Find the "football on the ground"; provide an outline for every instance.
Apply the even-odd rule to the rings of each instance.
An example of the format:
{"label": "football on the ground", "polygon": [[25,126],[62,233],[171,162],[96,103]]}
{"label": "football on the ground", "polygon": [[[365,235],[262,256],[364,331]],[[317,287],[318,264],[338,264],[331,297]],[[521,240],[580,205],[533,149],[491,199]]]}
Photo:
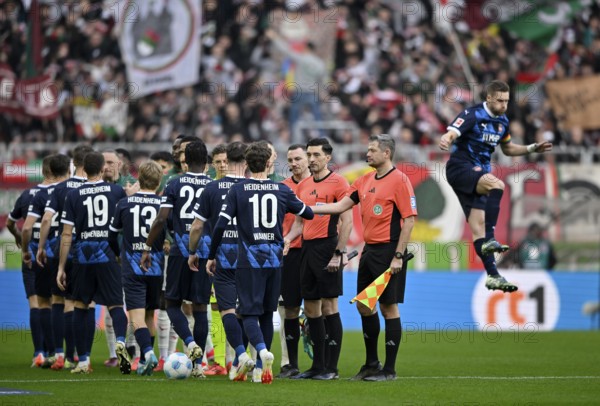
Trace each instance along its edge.
{"label": "football on the ground", "polygon": [[183,353],[177,352],[168,356],[164,364],[164,372],[168,379],[184,379],[188,378],[191,374],[193,367],[191,360]]}

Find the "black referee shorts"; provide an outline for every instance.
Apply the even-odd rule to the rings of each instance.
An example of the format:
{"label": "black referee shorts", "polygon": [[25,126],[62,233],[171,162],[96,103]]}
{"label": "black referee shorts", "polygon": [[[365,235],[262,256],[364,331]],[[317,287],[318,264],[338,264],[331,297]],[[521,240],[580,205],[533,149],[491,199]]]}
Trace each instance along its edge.
{"label": "black referee shorts", "polygon": [[[393,258],[397,245],[397,241],[379,244],[365,244],[359,263],[357,282],[357,294],[361,292],[379,276],[388,269]],[[399,273],[392,275],[388,285],[380,297],[379,302],[383,304],[392,304],[403,303],[406,281],[407,264],[404,260],[402,269]]]}

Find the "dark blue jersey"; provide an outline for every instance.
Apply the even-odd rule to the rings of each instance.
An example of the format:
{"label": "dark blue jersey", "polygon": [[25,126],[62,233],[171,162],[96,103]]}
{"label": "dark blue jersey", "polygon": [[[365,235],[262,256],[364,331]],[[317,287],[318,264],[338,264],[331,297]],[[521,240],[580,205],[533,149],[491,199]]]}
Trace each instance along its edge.
{"label": "dark blue jersey", "polygon": [[[226,176],[219,180],[209,183],[206,187],[194,209],[194,216],[205,222],[201,240],[199,241],[198,254],[200,258],[208,258],[208,256],[213,230],[224,202],[229,190],[235,184],[246,179],[242,177]],[[235,269],[237,266],[237,235],[236,219],[234,218],[227,226],[224,232],[223,237],[216,253],[217,267],[224,269]]]}
{"label": "dark blue jersey", "polygon": [[[238,268],[279,268],[282,264],[283,239],[282,230],[284,216],[288,212],[295,214],[302,215],[305,211],[312,216],[312,211],[301,201],[297,197],[287,185],[267,180],[248,179],[233,185],[227,196],[220,215],[230,222],[233,218],[237,218],[238,242]],[[217,248],[211,247],[211,253]]]}
{"label": "dark blue jersey", "polygon": [[[33,227],[32,241],[35,245],[35,250],[32,252],[36,253],[39,244],[41,225],[41,219],[44,214],[45,208],[50,197],[52,195],[57,184],[52,184],[50,185],[46,185],[40,189],[40,190],[33,198],[29,206],[27,216],[31,216],[37,219]],[[51,226],[47,237],[45,249],[46,249],[46,253],[49,258],[53,258],[58,256],[57,247],[58,249],[57,233],[56,235],[57,228]]]}
{"label": "dark blue jersey", "polygon": [[38,186],[25,190],[21,194],[17,199],[14,206],[12,211],[9,213],[8,217],[15,222],[26,218],[31,201],[40,189],[38,184]]}
{"label": "dark blue jersey", "polygon": [[115,256],[108,243],[109,223],[114,214],[115,208],[119,200],[126,197],[123,188],[115,184],[100,181],[92,183],[87,182],[77,189],[69,191],[66,197],[61,222],[75,227],[74,262],[82,264],[97,264],[115,261]]}
{"label": "dark blue jersey", "polygon": [[56,185],[46,204],[45,211],[48,211],[54,214],[52,222],[52,226],[57,225],[57,233],[59,237],[62,233],[63,225],[60,221],[64,208],[64,204],[67,193],[71,190],[76,189],[83,185],[86,181],[86,178],[76,177],[72,177]]}
{"label": "dark blue jersey", "polygon": [[196,202],[200,197],[206,185],[213,180],[204,174],[197,174],[188,172],[180,176],[169,181],[163,193],[161,204],[161,208],[172,208],[172,236],[175,242],[171,246],[170,255],[189,257],[188,249],[189,243],[189,232],[194,218],[193,211]]}
{"label": "dark blue jersey", "polygon": [[491,167],[490,163],[492,154],[499,143],[510,143],[509,121],[506,115],[499,116],[495,116],[489,111],[484,102],[483,103],[470,107],[462,112],[446,129],[456,132],[459,136],[456,138],[450,160],[465,161],[470,162],[474,167],[479,166],[486,172],[491,172]]}
{"label": "dark blue jersey", "polygon": [[123,275],[130,274],[154,276],[162,275],[164,260],[163,246],[165,235],[164,229],[154,242],[151,250],[152,265],[148,272],[143,272],[139,265],[149,231],[160,209],[161,199],[157,194],[137,192],[133,195],[124,198],[118,202],[110,227],[111,232],[122,232],[121,264]]}

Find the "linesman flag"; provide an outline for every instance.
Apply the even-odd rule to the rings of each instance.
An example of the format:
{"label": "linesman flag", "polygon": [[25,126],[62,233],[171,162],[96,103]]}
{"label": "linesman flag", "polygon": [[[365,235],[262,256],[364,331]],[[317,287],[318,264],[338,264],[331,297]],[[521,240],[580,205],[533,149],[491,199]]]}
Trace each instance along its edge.
{"label": "linesman flag", "polygon": [[[391,269],[388,268],[368,286],[350,301],[351,304],[357,301],[368,307],[372,310],[374,309],[379,298],[386,288],[392,276]],[[403,268],[405,268],[408,261],[415,256],[411,253],[405,255],[405,258],[403,264]]]}

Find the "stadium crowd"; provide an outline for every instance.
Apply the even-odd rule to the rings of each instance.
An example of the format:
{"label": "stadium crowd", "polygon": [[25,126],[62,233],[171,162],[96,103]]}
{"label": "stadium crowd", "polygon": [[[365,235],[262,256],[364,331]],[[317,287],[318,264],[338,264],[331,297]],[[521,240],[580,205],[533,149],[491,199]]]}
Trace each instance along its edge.
{"label": "stadium crowd", "polygon": [[[45,68],[55,73],[60,93],[60,120],[40,120],[0,113],[0,140],[8,144],[42,141],[80,142],[86,139],[74,123],[73,102],[86,89],[84,96],[99,101],[116,95],[130,106],[124,136],[98,131],[90,141],[170,142],[180,133],[199,136],[208,144],[265,139],[282,146],[290,143],[289,101],[281,98],[253,98],[248,91],[254,84],[283,79],[273,54],[272,42],[267,36],[271,14],[292,7],[311,14],[317,8],[335,10],[331,17],[336,25],[335,53],[320,107],[322,119],[351,122],[359,127],[363,144],[372,133],[389,133],[401,144],[430,145],[462,108],[475,100],[475,87],[459,89],[452,84],[467,82],[450,40],[436,29],[436,17],[429,1],[415,2],[418,11],[391,0],[328,0],[264,1],[246,0],[202,1],[202,52],[199,83],[193,86],[166,91],[136,99],[131,98],[125,67],[120,51],[114,15],[110,4],[101,0],[65,1],[42,2]],[[562,29],[557,63],[535,83],[520,83],[522,91],[509,106],[512,137],[526,144],[544,139],[552,140],[555,145],[598,145],[600,132],[560,127],[541,93],[544,78],[572,78],[600,73],[600,9],[597,1],[590,6]],[[517,77],[537,71],[550,52],[534,42],[516,38],[496,24],[475,31],[463,21],[454,21],[476,83],[485,83],[494,78],[506,81],[516,90]],[[21,0],[8,0],[0,3],[0,60],[10,65],[14,72],[24,72],[28,19]],[[348,132],[330,134],[337,143],[354,142]],[[227,92],[209,92],[211,82],[225,85]]]}

